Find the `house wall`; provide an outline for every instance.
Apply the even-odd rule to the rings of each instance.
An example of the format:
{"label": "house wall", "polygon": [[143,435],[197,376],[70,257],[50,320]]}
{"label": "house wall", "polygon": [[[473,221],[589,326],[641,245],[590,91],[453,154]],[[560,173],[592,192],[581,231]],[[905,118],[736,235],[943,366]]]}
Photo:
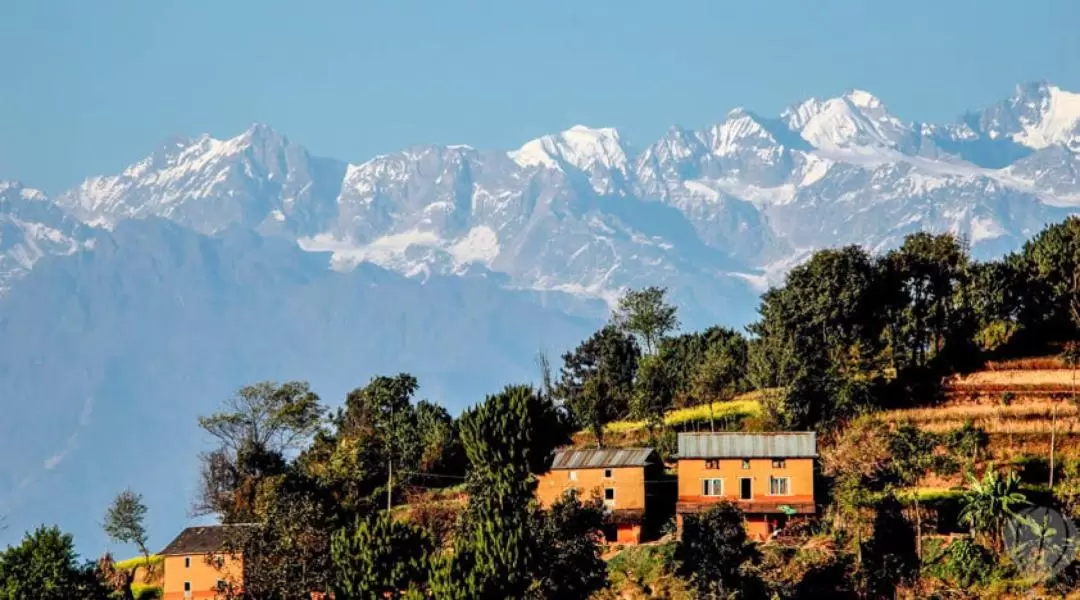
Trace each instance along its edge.
{"label": "house wall", "polygon": [[[740,479],[749,477],[752,482],[752,501],[756,503],[774,503],[779,504],[805,502],[814,502],[814,460],[809,458],[786,459],[784,468],[773,468],[771,458],[750,459],[750,469],[742,469],[742,459],[716,459],[716,468],[710,468],[706,459],[684,459],[678,461],[678,502],[712,503],[725,498],[738,503],[740,499]],[[774,496],[769,494],[769,482],[771,476],[790,478],[790,494],[785,496]],[[723,497],[703,496],[703,479],[719,478],[723,480]]]}
{"label": "house wall", "polygon": [[616,543],[632,545],[640,543],[642,538],[642,529],[639,524],[627,524],[617,525],[616,534]]}
{"label": "house wall", "polygon": [[545,508],[549,507],[569,489],[576,488],[583,499],[590,499],[594,490],[602,496],[604,488],[610,487],[615,489],[615,502],[608,507],[615,509],[645,509],[645,469],[641,467],[612,468],[612,475],[610,479],[604,477],[604,469],[578,469],[573,471],[577,473],[577,481],[570,481],[571,470],[560,469],[547,472],[538,477],[537,496],[539,502]]}
{"label": "house wall", "polygon": [[[185,598],[202,599],[212,599],[217,597],[217,581],[223,578],[235,587],[242,582],[243,572],[243,559],[238,556],[231,556],[227,554],[222,555],[223,563],[221,569],[208,562],[206,554],[190,554],[190,565],[185,567],[185,555],[165,556],[164,564],[163,600],[180,600]],[[191,581],[191,596],[184,596],[184,581]]]}

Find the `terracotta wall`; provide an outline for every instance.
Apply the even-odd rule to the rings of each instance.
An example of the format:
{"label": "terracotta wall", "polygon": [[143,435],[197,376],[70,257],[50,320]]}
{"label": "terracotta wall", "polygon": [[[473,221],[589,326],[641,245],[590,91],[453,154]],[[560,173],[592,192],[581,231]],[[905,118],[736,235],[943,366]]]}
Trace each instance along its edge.
{"label": "terracotta wall", "polygon": [[[538,477],[537,497],[543,507],[548,507],[568,489],[576,488],[585,500],[590,498],[594,490],[603,497],[603,488],[615,488],[615,499],[613,504],[607,504],[612,509],[645,509],[645,470],[641,467],[612,468],[612,478],[605,478],[604,469],[552,470]],[[570,480],[570,473],[575,471],[577,480]]]}
{"label": "terracotta wall", "polygon": [[[195,599],[212,599],[217,597],[217,581],[223,579],[235,586],[241,582],[243,574],[243,566],[242,557],[236,556],[222,555],[223,563],[221,569],[207,562],[207,555],[193,554],[190,558],[190,564],[185,567],[185,555],[166,556],[164,560],[164,569],[163,600],[180,600],[187,597]],[[184,584],[187,580],[191,582],[191,596],[184,596]]]}
{"label": "terracotta wall", "polygon": [[617,526],[616,531],[616,542],[622,544],[637,544],[641,542],[641,526],[637,524],[622,524]]}
{"label": "terracotta wall", "polygon": [[[740,479],[751,478],[752,502],[780,503],[813,502],[814,464],[812,458],[795,459],[785,459],[784,468],[773,468],[771,459],[749,459],[749,469],[742,469],[742,459],[718,459],[715,466],[703,459],[678,460],[678,494],[680,502],[715,502],[721,498],[703,496],[703,480],[717,478],[723,479],[723,497],[736,502],[740,500]],[[789,496],[774,496],[770,494],[770,476],[789,477]]]}

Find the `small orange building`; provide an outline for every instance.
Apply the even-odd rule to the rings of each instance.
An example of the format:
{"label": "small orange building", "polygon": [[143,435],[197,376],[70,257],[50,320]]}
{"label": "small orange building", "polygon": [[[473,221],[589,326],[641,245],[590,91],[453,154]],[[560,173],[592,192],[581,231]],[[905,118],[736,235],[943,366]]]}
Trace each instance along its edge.
{"label": "small orange building", "polygon": [[542,507],[548,508],[569,489],[575,489],[585,500],[595,493],[602,498],[608,513],[610,526],[605,535],[609,541],[625,544],[640,543],[647,514],[656,497],[653,484],[662,476],[663,466],[656,452],[650,448],[611,448],[597,449],[563,450],[556,454],[550,470],[538,477],[537,496]]}
{"label": "small orange building", "polygon": [[724,499],[735,502],[744,513],[749,537],[765,540],[792,519],[815,514],[814,473],[817,454],[815,432],[784,432],[774,433],[679,433],[678,438],[678,494],[676,513],[680,532],[684,515],[706,511],[711,505]]}
{"label": "small orange building", "polygon": [[202,599],[224,598],[224,592],[228,590],[239,591],[243,584],[243,557],[229,550],[229,544],[238,542],[233,536],[237,527],[253,527],[250,525],[211,525],[186,528],[159,553],[164,557],[163,600]]}

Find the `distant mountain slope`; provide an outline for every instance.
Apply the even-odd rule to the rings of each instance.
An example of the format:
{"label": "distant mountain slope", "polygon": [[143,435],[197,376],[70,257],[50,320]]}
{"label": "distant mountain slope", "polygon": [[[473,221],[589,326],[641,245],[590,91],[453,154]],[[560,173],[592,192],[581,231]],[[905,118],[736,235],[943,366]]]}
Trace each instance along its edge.
{"label": "distant mountain slope", "polygon": [[544,349],[554,356],[590,333],[599,323],[539,307],[528,294],[507,291],[484,279],[430,278],[423,284],[369,265],[344,274],[325,270],[326,257],[302,251],[293,244],[234,229],[212,239],[163,220],[121,222],[113,232],[98,235],[93,250],[72,256],[45,258],[0,304],[0,458],[0,513],[8,513],[12,536],[39,521],[58,521],[88,542],[102,539],[97,522],[109,495],[130,484],[145,492],[153,513],[153,540],[164,543],[181,523],[192,499],[196,456],[202,445],[194,422],[241,385],[266,379],[308,379],[329,404],[340,403],[346,392],[377,374],[411,372],[419,377],[423,395],[457,410],[512,381],[538,381],[537,353]]}
{"label": "distant mountain slope", "polygon": [[616,129],[578,126],[528,142],[510,152],[484,151],[465,146],[423,146],[353,164],[312,157],[300,146],[261,124],[232,139],[174,140],[118,175],[91,178],[56,201],[86,223],[110,226],[125,219],[161,216],[209,234],[237,224],[298,242],[304,249],[333,251],[335,268],[348,269],[365,260],[420,279],[434,274],[502,273],[511,288],[560,291],[611,303],[624,288],[660,282],[674,289],[692,323],[740,322],[751,316],[744,307],[768,284],[812,249],[856,242],[873,249],[889,248],[912,230],[953,231],[969,238],[977,256],[990,256],[1013,248],[1044,225],[1074,211],[1080,202],[1080,96],[1043,82],[1018,86],[1010,99],[947,124],[911,123],[895,117],[878,97],[856,89],[834,98],[803,100],[771,119],[737,108],[716,124],[697,131],[674,127],[661,139],[636,151]]}

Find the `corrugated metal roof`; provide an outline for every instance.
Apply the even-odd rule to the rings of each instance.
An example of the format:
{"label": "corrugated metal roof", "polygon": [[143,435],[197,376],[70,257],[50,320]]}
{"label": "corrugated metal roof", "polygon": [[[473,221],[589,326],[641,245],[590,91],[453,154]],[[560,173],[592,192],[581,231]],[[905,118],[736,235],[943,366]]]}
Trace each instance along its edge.
{"label": "corrugated metal roof", "polygon": [[551,469],[576,469],[644,466],[649,463],[658,461],[658,457],[652,448],[603,448],[597,449],[564,450],[556,453]]}
{"label": "corrugated metal roof", "polygon": [[816,432],[780,432],[776,433],[679,433],[678,438],[678,458],[755,458],[816,457]]}

